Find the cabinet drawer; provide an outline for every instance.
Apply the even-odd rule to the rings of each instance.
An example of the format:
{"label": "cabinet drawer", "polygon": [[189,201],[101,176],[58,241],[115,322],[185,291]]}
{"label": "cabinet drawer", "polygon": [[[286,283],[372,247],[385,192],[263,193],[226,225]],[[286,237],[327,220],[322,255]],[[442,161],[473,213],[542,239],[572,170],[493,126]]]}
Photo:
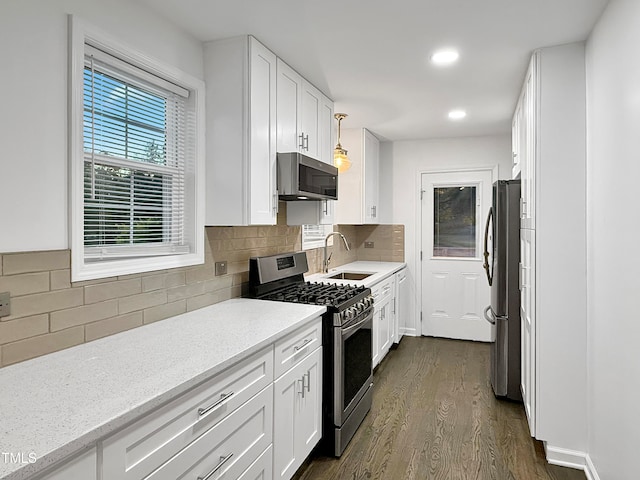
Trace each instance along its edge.
{"label": "cabinet drawer", "polygon": [[312,352],[322,344],[322,318],[319,317],[308,325],[293,332],[282,339],[275,344],[275,378],[279,377],[288,370]]}
{"label": "cabinet drawer", "polygon": [[270,385],[252,399],[194,441],[186,448],[158,468],[150,475],[146,476],[143,480],[202,480],[215,470],[210,478],[218,480],[235,480],[249,467],[272,442],[273,422],[273,385]]}
{"label": "cabinet drawer", "polygon": [[260,456],[237,480],[271,480],[273,477],[273,447],[269,446]]}
{"label": "cabinet drawer", "polygon": [[103,478],[111,480],[139,480],[149,474],[252,397],[273,381],[273,347],[268,347],[233,366],[200,385],[110,437],[103,442]]}
{"label": "cabinet drawer", "polygon": [[378,305],[382,304],[391,297],[392,289],[392,284],[394,280],[393,275],[372,287],[372,295],[374,298],[374,306],[377,310]]}

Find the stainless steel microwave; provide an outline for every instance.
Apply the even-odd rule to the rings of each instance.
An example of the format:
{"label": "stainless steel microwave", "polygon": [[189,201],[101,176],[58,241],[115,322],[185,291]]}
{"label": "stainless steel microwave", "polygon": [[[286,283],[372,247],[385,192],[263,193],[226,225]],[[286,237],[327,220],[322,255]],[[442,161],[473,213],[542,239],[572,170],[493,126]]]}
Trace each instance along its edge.
{"label": "stainless steel microwave", "polygon": [[279,198],[286,201],[297,200],[321,200],[325,199],[338,200],[338,170],[334,166],[314,159],[298,153],[277,153],[277,186]]}

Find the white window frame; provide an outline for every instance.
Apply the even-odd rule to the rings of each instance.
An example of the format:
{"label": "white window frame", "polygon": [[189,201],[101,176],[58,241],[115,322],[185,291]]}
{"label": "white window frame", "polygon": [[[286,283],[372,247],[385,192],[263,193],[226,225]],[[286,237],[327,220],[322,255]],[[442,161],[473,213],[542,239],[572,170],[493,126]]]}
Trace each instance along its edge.
{"label": "white window frame", "polygon": [[[475,232],[475,255],[466,257],[456,256],[438,256],[434,255],[433,249],[435,249],[435,238],[432,242],[432,250],[429,254],[432,260],[468,260],[473,261],[482,260],[483,249],[482,248],[484,226],[481,209],[482,191],[482,183],[470,181],[471,182],[452,182],[434,183],[431,194],[438,188],[465,188],[470,187],[476,189],[475,214],[476,219]],[[435,217],[433,221],[435,225]]]}
{"label": "white window frame", "polygon": [[[70,220],[71,272],[72,282],[160,270],[204,263],[204,218],[205,196],[204,174],[205,150],[205,121],[204,82],[176,68],[162,63],[122,43],[71,14],[69,18],[70,38],[69,49],[69,140],[70,186],[69,190]],[[152,249],[141,249],[140,257],[107,258],[103,261],[87,261],[84,243],[84,174],[83,115],[84,103],[83,80],[85,61],[85,45],[90,45],[166,81],[188,90],[195,124],[194,141],[189,147],[193,157],[186,169],[186,189],[188,193],[185,203],[186,232],[185,237],[190,248],[187,253],[167,254],[155,255]]]}
{"label": "white window frame", "polygon": [[[307,250],[317,248],[323,248],[326,236],[333,231],[333,225],[301,225],[301,240],[302,250]],[[320,238],[315,235],[310,235],[308,230],[318,230],[322,237]],[[333,236],[329,239],[328,246],[333,245]]]}

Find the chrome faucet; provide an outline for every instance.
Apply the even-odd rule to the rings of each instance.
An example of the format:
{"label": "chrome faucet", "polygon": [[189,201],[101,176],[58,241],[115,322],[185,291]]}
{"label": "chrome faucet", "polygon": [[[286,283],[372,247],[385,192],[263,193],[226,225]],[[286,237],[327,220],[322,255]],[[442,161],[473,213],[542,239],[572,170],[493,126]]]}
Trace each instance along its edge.
{"label": "chrome faucet", "polygon": [[331,256],[333,252],[327,258],[327,246],[328,240],[331,236],[335,235],[339,235],[342,239],[345,245],[347,251],[350,251],[350,248],[346,238],[342,233],[338,232],[331,232],[326,236],[324,244],[324,251],[323,268],[323,272],[326,273],[328,272]]}

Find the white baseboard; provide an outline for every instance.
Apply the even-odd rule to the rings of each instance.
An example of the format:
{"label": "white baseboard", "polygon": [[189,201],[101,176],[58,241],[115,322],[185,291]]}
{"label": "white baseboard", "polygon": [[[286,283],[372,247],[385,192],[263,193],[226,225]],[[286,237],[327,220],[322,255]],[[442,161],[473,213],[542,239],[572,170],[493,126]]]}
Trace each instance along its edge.
{"label": "white baseboard", "polygon": [[403,335],[410,336],[419,336],[418,332],[417,334],[417,329],[413,328],[404,328],[403,331]]}
{"label": "white baseboard", "polygon": [[545,451],[548,463],[552,464],[576,469],[583,470],[588,480],[601,480],[588,454],[583,452],[565,449],[551,446],[544,442]]}
{"label": "white baseboard", "polygon": [[547,460],[550,464],[572,468],[582,470],[586,470],[585,468],[587,460],[587,454],[584,452],[577,451],[551,446],[544,442],[544,444]]}
{"label": "white baseboard", "polygon": [[590,457],[587,453],[585,467],[584,469],[586,476],[588,480],[600,480],[600,478],[597,472],[595,467],[592,462]]}

